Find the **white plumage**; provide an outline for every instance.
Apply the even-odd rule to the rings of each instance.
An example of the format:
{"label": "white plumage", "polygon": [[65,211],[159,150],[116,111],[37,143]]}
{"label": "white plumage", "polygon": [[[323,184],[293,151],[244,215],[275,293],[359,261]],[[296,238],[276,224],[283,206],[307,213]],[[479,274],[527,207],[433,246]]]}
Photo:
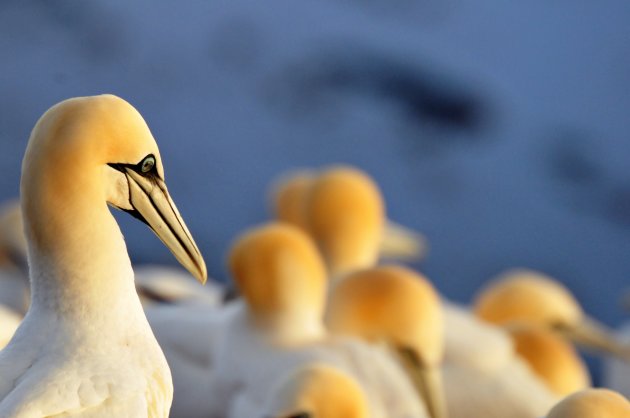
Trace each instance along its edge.
{"label": "white plumage", "polygon": [[[272,390],[289,370],[314,362],[321,363],[336,367],[356,379],[365,393],[369,404],[370,418],[399,417],[423,418],[428,416],[406,376],[392,358],[380,347],[371,346],[354,338],[328,336],[323,332],[307,332],[296,341],[292,342],[271,339],[261,330],[252,327],[244,306],[241,312],[235,312],[228,328],[228,334],[218,350],[210,393],[214,396],[215,417],[228,416],[232,418],[251,416],[265,404],[273,394]],[[225,415],[221,413],[225,400],[231,405],[229,413]]]}

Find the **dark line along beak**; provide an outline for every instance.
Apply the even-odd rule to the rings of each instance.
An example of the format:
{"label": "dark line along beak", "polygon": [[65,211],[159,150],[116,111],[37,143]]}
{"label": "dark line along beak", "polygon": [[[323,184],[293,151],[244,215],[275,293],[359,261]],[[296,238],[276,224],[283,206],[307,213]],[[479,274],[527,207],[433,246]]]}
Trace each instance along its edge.
{"label": "dark line along beak", "polygon": [[405,370],[418,394],[423,401],[431,418],[448,418],[445,394],[442,381],[441,371],[439,366],[429,366],[424,364],[414,350],[408,347],[394,346],[393,349],[401,364]]}
{"label": "dark line along beak", "polygon": [[281,417],[279,418],[313,418],[313,416],[311,413],[307,412],[296,412],[298,413],[293,413],[293,414]]}
{"label": "dark line along beak", "polygon": [[312,413],[306,412],[297,412],[299,413],[294,413],[290,415],[284,415],[277,417],[271,416],[273,415],[263,417],[266,418],[314,418]]}
{"label": "dark line along beak", "polygon": [[121,171],[125,174],[128,179],[129,187],[130,203],[134,210],[126,212],[146,223],[169,249],[180,263],[203,285],[207,279],[207,272],[205,263],[201,254],[182,218],[169,195],[164,181],[154,174],[142,175],[129,167],[121,167]]}

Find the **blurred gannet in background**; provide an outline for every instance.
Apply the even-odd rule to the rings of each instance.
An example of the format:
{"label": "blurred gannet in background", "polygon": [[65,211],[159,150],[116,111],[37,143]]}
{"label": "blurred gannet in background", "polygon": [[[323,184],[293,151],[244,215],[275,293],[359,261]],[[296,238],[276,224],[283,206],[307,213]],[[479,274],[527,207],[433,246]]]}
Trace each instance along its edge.
{"label": "blurred gannet in background", "polygon": [[421,275],[409,269],[398,266],[380,266],[375,268],[352,273],[334,286],[331,292],[327,314],[327,324],[331,331],[342,334],[357,335],[374,343],[384,343],[395,351],[417,390],[418,394],[423,400],[432,418],[445,418],[447,414],[440,370],[443,354],[443,328],[441,303],[439,297],[430,282]]}
{"label": "blurred gannet in background", "polygon": [[[343,173],[339,180],[333,182],[345,181],[350,182],[349,187],[355,189],[359,199],[364,199],[373,203],[366,206],[368,210],[357,219],[357,224],[364,220],[369,225],[374,219],[378,220],[378,256],[387,259],[412,261],[424,258],[428,250],[428,244],[426,238],[420,234],[384,218],[384,203],[377,185],[373,182],[365,180],[366,174],[352,167],[346,166],[340,166],[325,170],[320,173],[304,170],[288,173],[283,175],[273,183],[270,194],[272,210],[276,218],[282,221],[290,223],[304,230],[309,231],[309,220],[307,215],[309,194],[313,185],[322,180],[319,176],[327,176],[339,172]],[[335,192],[331,190],[331,205],[336,205]],[[333,206],[328,210],[336,210]],[[340,191],[345,186],[340,185]],[[361,213],[354,210],[353,213]],[[360,201],[359,205],[364,206]]]}
{"label": "blurred gannet in background", "polygon": [[474,304],[474,309],[477,315],[484,320],[497,325],[505,325],[516,322],[545,327],[581,346],[630,361],[630,346],[620,343],[606,327],[586,315],[575,298],[566,287],[546,275],[532,270],[516,269],[505,272],[489,283],[478,295]]}
{"label": "blurred gannet in background", "polygon": [[307,196],[306,207],[306,215],[309,232],[318,246],[327,264],[330,279],[335,281],[352,272],[375,266],[379,259],[380,242],[384,234],[384,228],[386,220],[384,199],[377,185],[366,173],[351,167],[335,167],[325,171],[317,177]]}
{"label": "blurred gannet in background", "polygon": [[[384,340],[395,347],[428,406],[432,416],[446,416],[460,418],[472,416],[497,417],[540,417],[558,399],[513,351],[497,360],[493,368],[481,368],[462,362],[457,363],[446,361],[442,364],[442,340],[440,322],[443,310],[438,297],[428,282],[416,273],[400,267],[384,266],[351,274],[335,285],[331,293],[328,320],[331,330],[359,334],[372,341]],[[444,371],[444,379],[440,378],[439,366]],[[458,330],[465,335],[468,330]]]}
{"label": "blurred gannet in background", "polygon": [[254,416],[250,418],[369,418],[368,400],[356,380],[342,371],[325,364],[315,363],[300,367],[289,373],[273,391],[269,403],[261,410],[266,411],[265,415]]}
{"label": "blurred gannet in background", "polygon": [[136,286],[139,295],[144,306],[154,306],[162,304],[173,305],[186,305],[200,307],[216,307],[222,304],[224,291],[218,283],[209,279],[202,288],[188,273],[178,268],[164,265],[149,264],[149,265],[134,266]]}
{"label": "blurred gannet in background", "polygon": [[[536,418],[545,413],[558,398],[515,351],[511,338],[505,330],[483,322],[467,310],[443,300],[444,336],[443,382],[446,394],[448,414],[452,418],[467,418],[471,416]],[[311,187],[306,199],[305,210],[309,230],[324,255],[335,283],[343,282],[345,276],[350,273],[374,267],[378,260],[378,244],[384,222],[383,202],[378,188],[370,177],[358,170],[346,168],[334,168],[319,176]]]}
{"label": "blurred gannet in background", "polygon": [[564,399],[552,408],[546,418],[625,418],[630,417],[630,404],[627,399],[615,392],[604,389],[588,389],[572,394]]}
{"label": "blurred gannet in background", "polygon": [[0,304],[20,314],[24,314],[28,306],[29,288],[26,255],[26,240],[23,230],[23,223],[19,200],[5,202],[0,210]]}
{"label": "blurred gannet in background", "polygon": [[[373,267],[377,264],[379,256],[379,245],[385,223],[384,203],[382,195],[374,180],[365,173],[352,167],[336,167],[325,171],[313,181],[308,194],[291,193],[294,199],[305,199],[302,205],[293,202],[293,207],[302,207],[304,223],[309,225],[308,230],[324,254],[331,277],[342,277],[348,273]],[[445,341],[445,358],[450,361],[456,360],[465,364],[474,364],[480,368],[491,369],[498,369],[512,356],[513,352],[510,340],[506,333],[475,318],[469,312],[450,303],[444,301]],[[461,334],[461,328],[469,331]],[[296,180],[296,185],[304,182]]]}
{"label": "blurred gannet in background", "polygon": [[200,253],[166,189],[162,164],[156,143],[140,114],[126,101],[111,95],[69,99],[53,106],[39,120],[32,131],[22,166],[21,197],[28,248],[31,286],[31,303],[28,313],[9,344],[0,353],[0,417],[78,416],[85,417],[168,417],[173,390],[169,368],[147,322],[134,286],[133,273],[122,234],[107,206],[111,205],[130,213],[147,224],[191,273],[203,283],[206,278],[206,268]]}
{"label": "blurred gannet in background", "polygon": [[273,223],[248,231],[238,238],[230,251],[229,268],[244,300],[236,303],[237,308],[229,319],[224,338],[218,344],[209,392],[215,400],[211,417],[225,417],[224,407],[231,404],[230,416],[236,418],[255,416],[272,395],[270,391],[280,378],[290,370],[307,363],[320,362],[339,368],[357,380],[369,402],[370,417],[427,417],[426,413],[410,382],[391,357],[384,355],[382,350],[355,339],[328,335],[323,324],[327,279],[324,265],[314,244],[301,230],[288,224]]}
{"label": "blurred gannet in background", "polygon": [[552,392],[559,396],[565,396],[574,392],[585,389],[591,386],[591,381],[587,366],[571,344],[548,329],[525,324],[516,323],[506,328],[512,338],[516,352],[547,385]]}

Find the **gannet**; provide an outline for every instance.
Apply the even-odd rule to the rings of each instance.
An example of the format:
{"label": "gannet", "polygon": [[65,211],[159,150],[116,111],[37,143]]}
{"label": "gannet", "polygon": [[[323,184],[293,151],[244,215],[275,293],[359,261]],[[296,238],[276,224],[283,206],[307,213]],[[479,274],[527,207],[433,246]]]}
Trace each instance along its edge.
{"label": "gannet", "polygon": [[206,278],[205,262],[168,193],[164,181],[164,172],[158,148],[144,120],[128,102],[111,95],[67,99],[51,108],[39,119],[32,132],[22,165],[21,201],[28,247],[31,288],[31,303],[27,314],[10,343],[0,353],[0,417],[74,416],[79,417],[168,417],[173,390],[169,368],[147,322],[134,287],[133,273],[122,234],[107,205],[124,210],[147,224],[190,272],[202,283]]}
{"label": "gannet", "polygon": [[440,299],[430,282],[423,276],[407,268],[394,265],[385,265],[353,273],[334,286],[331,292],[327,314],[327,323],[331,331],[344,334],[356,335],[375,343],[384,343],[395,351],[402,365],[408,372],[410,378],[424,402],[432,418],[447,417],[446,407],[440,369],[443,356],[443,333],[442,310]]}
{"label": "gannet", "polygon": [[224,337],[217,346],[211,385],[209,392],[215,399],[215,410],[209,415],[213,417],[225,417],[225,405],[231,405],[228,417],[253,416],[271,395],[270,390],[282,375],[300,365],[316,361],[340,368],[358,381],[369,402],[371,417],[426,417],[426,411],[414,392],[413,386],[391,357],[387,356],[380,350],[356,339],[329,335],[324,327],[323,320],[327,280],[324,264],[313,242],[299,229],[288,224],[272,223],[247,231],[237,239],[230,251],[228,266],[243,298],[229,320]]}
{"label": "gannet", "polygon": [[484,320],[497,325],[504,325],[514,322],[527,323],[551,329],[579,345],[630,361],[630,347],[618,342],[610,331],[596,321],[585,314],[578,302],[568,289],[560,283],[543,273],[526,269],[514,269],[503,273],[487,284],[479,293],[474,303],[474,309],[477,315]]}
{"label": "gannet", "polygon": [[[211,359],[213,343],[219,336],[220,315],[213,309],[221,305],[223,290],[219,285],[207,282],[204,287],[199,287],[191,276],[180,269],[161,265],[133,266],[135,277],[135,285],[153,332],[165,355],[170,368],[174,383],[178,388],[174,395],[171,413],[178,413],[181,404],[189,406],[200,396],[196,390],[199,380],[206,378],[207,370],[211,365]],[[4,347],[15,331],[28,307],[28,275],[18,265],[26,264],[26,246],[19,199],[5,204],[0,213],[0,348]],[[2,305],[7,306],[11,310],[3,309]]]}
{"label": "gannet", "polygon": [[312,363],[300,367],[288,373],[273,390],[270,398],[262,410],[266,413],[265,417],[280,418],[369,418],[368,401],[365,394],[356,380],[349,375],[336,368],[320,363]]}
{"label": "gannet", "polygon": [[588,389],[572,394],[564,399],[552,408],[546,418],[625,418],[630,417],[630,403],[621,395],[613,391],[602,389]]}
{"label": "gannet", "polygon": [[336,196],[340,191],[349,189],[354,191],[355,199],[363,209],[361,213],[351,208],[351,213],[355,214],[357,223],[370,223],[377,220],[374,226],[374,231],[379,237],[377,242],[378,256],[382,258],[396,260],[416,260],[424,258],[428,250],[428,244],[426,238],[418,232],[413,231],[386,218],[384,214],[385,210],[384,203],[377,185],[361,170],[348,166],[335,166],[318,172],[310,170],[300,170],[283,175],[272,184],[269,194],[273,213],[277,219],[297,226],[306,231],[310,230],[308,212],[309,195],[314,185],[332,176],[332,185],[338,185],[338,192],[329,187],[326,192],[331,194],[320,200],[327,203],[321,210],[333,211],[347,208],[334,206],[340,201]]}

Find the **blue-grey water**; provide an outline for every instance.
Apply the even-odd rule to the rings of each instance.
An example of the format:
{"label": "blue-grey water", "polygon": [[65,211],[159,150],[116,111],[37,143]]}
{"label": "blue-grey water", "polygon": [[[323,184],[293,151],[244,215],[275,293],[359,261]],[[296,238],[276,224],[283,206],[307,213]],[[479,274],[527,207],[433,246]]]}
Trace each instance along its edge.
{"label": "blue-grey water", "polygon": [[[143,114],[160,146],[170,190],[205,256],[211,276],[228,281],[224,266],[225,249],[238,231],[269,218],[265,189],[271,180],[288,169],[305,166],[314,167],[341,162],[354,164],[374,175],[384,191],[390,218],[427,234],[432,249],[426,261],[418,265],[447,297],[466,304],[484,281],[507,267],[524,266],[539,269],[565,282],[588,311],[613,327],[626,318],[618,300],[630,284],[630,4],[626,1],[533,1],[520,4],[463,0],[434,1],[376,0],[151,2],[145,1],[1,1],[0,11],[0,202],[18,195],[21,160],[32,125],[49,106],[68,97],[109,92],[127,99]],[[119,218],[134,262],[176,262],[146,227],[121,213]]]}

